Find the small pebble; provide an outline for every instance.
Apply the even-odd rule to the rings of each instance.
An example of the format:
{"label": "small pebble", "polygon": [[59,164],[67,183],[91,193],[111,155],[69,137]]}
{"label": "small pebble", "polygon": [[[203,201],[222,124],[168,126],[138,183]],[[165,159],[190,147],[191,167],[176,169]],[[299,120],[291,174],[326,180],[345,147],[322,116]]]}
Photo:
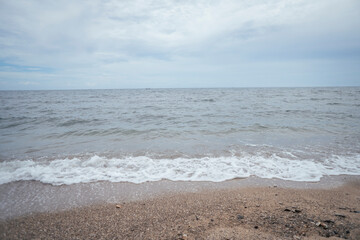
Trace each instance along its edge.
{"label": "small pebble", "polygon": [[244,219],[244,216],[240,215],[237,215],[237,219],[240,220]]}

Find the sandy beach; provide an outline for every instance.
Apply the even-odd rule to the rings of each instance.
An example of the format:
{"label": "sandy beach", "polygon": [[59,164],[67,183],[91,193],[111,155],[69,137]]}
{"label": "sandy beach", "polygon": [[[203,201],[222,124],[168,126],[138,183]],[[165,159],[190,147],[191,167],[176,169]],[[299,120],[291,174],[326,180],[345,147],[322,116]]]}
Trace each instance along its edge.
{"label": "sandy beach", "polygon": [[281,186],[253,187],[207,190],[196,192],[170,193],[137,201],[118,202],[117,204],[101,204],[82,207],[56,212],[36,213],[25,216],[2,220],[0,225],[1,239],[320,239],[324,238],[339,239],[360,239],[360,180],[353,180],[342,186],[330,189],[305,189],[285,188]]}

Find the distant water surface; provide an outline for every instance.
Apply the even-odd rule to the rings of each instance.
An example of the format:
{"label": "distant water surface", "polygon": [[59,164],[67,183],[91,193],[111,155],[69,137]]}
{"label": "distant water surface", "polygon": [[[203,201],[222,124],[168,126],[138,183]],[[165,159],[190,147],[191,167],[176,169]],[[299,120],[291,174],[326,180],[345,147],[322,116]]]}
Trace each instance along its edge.
{"label": "distant water surface", "polygon": [[345,174],[360,175],[360,88],[263,88],[241,89],[171,89],[115,90],[27,91],[0,91],[0,184],[20,180],[35,180],[56,185],[105,180],[115,182],[140,182],[161,180],[220,181],[251,176],[302,181],[318,181],[322,176]]}

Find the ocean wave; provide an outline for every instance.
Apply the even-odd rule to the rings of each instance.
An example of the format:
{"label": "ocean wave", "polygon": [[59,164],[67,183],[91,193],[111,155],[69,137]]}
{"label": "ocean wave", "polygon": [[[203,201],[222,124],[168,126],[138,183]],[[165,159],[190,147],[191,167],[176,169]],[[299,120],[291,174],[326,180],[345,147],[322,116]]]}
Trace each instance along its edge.
{"label": "ocean wave", "polygon": [[150,181],[156,181],[166,179],[174,181],[206,181],[219,182],[237,178],[245,178],[251,176],[257,176],[263,178],[277,178],[296,181],[319,181],[322,176],[329,175],[338,175],[342,174],[355,175],[360,175],[360,155],[354,156],[333,156],[321,162],[309,159],[299,159],[290,153],[280,155],[274,154],[268,155],[208,157],[199,157],[195,158],[179,157],[173,159],[161,158],[152,158],[148,156],[131,156],[120,158],[111,158],[95,155],[85,158],[76,157],[72,158],[57,159],[50,161],[30,160],[20,161],[20,160],[0,162],[0,184],[16,181],[25,180],[34,180],[54,185],[96,182],[100,181],[140,183]]}

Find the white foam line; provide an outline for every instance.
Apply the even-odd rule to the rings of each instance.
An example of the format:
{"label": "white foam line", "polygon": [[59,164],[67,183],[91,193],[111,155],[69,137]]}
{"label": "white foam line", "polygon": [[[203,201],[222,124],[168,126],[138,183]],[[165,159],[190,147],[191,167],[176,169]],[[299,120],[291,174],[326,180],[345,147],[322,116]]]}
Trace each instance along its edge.
{"label": "white foam line", "polygon": [[[253,175],[263,178],[278,178],[287,180],[302,181],[319,181],[322,176],[327,175],[338,175],[342,174],[355,175],[360,175],[360,156],[333,156],[322,163],[316,162],[312,160],[296,159],[288,159],[274,154],[266,157],[261,155],[251,156],[246,156],[187,158],[165,159],[152,159],[146,156],[118,158],[108,158],[95,155],[86,159],[74,158],[59,159],[48,162],[43,161],[39,162],[31,160],[21,161],[20,160],[0,162],[0,184],[21,180],[35,180],[56,185],[93,182],[100,181],[141,183],[148,181],[156,181],[164,179],[176,181],[206,181],[219,182],[231,179],[248,177]],[[295,157],[291,153],[290,157]]]}

